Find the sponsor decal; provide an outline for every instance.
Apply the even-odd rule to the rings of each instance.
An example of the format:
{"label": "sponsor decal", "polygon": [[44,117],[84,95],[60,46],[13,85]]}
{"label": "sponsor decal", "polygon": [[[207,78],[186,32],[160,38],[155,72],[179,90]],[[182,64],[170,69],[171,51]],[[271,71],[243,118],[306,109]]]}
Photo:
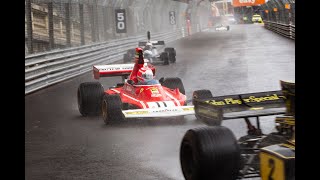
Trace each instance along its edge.
{"label": "sponsor decal", "polygon": [[159,94],[158,88],[156,87],[151,87],[146,89],[149,90],[150,88],[151,93],[154,94]]}
{"label": "sponsor decal", "polygon": [[125,112],[125,114],[132,115],[146,114],[148,114],[148,111],[135,111],[133,112]]}
{"label": "sponsor decal", "polygon": [[163,95],[159,94],[151,94],[151,97],[161,97]]}
{"label": "sponsor decal", "polygon": [[254,4],[255,2],[255,0],[239,0],[240,3],[250,3]]}
{"label": "sponsor decal", "polygon": [[[260,97],[251,96],[248,98],[243,98],[243,101],[247,103],[257,102],[272,101],[282,99],[280,98],[285,99],[285,97],[283,96],[279,96],[276,94],[274,94],[270,96],[266,96]],[[212,100],[205,101],[206,103],[216,105],[221,105],[238,104],[242,104],[241,100],[240,99],[226,98],[222,101],[218,101]]]}
{"label": "sponsor decal", "polygon": [[185,111],[193,111],[195,109],[192,107],[188,107],[190,108],[182,108],[184,112]]}
{"label": "sponsor decal", "polygon": [[121,68],[119,67],[111,67],[107,68],[103,68],[100,70],[106,71],[110,71],[121,70]]}
{"label": "sponsor decal", "polygon": [[130,70],[133,68],[131,67],[109,67],[107,68],[102,68],[99,70],[106,71],[113,71],[126,70]]}
{"label": "sponsor decal", "polygon": [[232,7],[247,6],[254,6],[258,5],[265,4],[265,0],[233,0],[232,5],[234,6]]}
{"label": "sponsor decal", "polygon": [[153,110],[152,113],[157,113],[170,112],[178,112],[178,109],[160,109],[158,110]]}

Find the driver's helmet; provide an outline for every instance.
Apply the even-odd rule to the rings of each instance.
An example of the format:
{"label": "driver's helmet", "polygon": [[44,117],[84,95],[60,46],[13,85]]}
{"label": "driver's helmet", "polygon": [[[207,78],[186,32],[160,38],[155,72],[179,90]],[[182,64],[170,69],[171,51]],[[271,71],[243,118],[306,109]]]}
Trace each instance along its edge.
{"label": "driver's helmet", "polygon": [[152,48],[152,43],[148,42],[147,42],[145,46],[144,50],[151,50]]}
{"label": "driver's helmet", "polygon": [[153,73],[151,69],[147,67],[142,67],[142,69],[141,67],[137,73],[137,78],[139,82],[146,82],[144,81],[150,80],[154,78]]}

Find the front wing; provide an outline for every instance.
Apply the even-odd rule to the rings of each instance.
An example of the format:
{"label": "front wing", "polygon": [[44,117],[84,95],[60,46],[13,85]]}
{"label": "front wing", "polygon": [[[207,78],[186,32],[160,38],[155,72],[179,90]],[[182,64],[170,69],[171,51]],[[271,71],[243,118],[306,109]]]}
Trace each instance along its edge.
{"label": "front wing", "polygon": [[173,117],[178,116],[191,115],[195,114],[194,110],[194,106],[177,106],[175,107],[170,107],[146,109],[141,109],[127,110],[123,110],[122,113],[124,114],[125,118],[137,118],[156,117]]}

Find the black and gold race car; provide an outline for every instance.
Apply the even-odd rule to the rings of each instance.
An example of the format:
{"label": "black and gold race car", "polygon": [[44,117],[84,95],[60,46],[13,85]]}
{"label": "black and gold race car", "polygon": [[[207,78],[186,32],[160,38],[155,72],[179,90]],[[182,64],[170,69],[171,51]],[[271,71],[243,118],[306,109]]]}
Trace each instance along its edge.
{"label": "black and gold race car", "polygon": [[[193,92],[193,102],[197,119],[202,120],[210,126],[191,129],[186,132],[182,140],[180,148],[180,161],[183,174],[186,180],[229,180],[259,177],[263,180],[295,180],[295,84],[290,82],[280,81],[282,90],[274,91],[213,97],[209,90],[200,90]],[[247,135],[237,139],[230,129],[221,125],[222,120],[244,119],[248,128]],[[260,116],[275,116],[275,122],[277,131],[269,134],[264,134],[260,127]],[[256,118],[256,127],[250,122],[251,118]]]}

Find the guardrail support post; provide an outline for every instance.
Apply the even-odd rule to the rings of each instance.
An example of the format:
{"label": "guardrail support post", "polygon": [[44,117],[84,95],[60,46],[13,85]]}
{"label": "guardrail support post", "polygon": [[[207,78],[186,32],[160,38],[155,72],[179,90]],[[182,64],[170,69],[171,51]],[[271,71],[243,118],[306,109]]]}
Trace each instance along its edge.
{"label": "guardrail support post", "polygon": [[32,14],[31,0],[26,0],[26,8],[25,12],[26,14],[27,30],[27,41],[28,53],[31,54],[33,53],[33,36],[32,21],[31,12]]}
{"label": "guardrail support post", "polygon": [[66,2],[68,3],[65,3],[65,11],[66,9],[65,13],[67,14],[65,14],[66,22],[66,45],[67,47],[71,47],[71,28],[70,13],[70,2]]}
{"label": "guardrail support post", "polygon": [[93,0],[93,17],[95,33],[95,41],[98,42],[100,41],[100,30],[99,26],[100,27],[98,16],[98,11],[97,0]]}
{"label": "guardrail support post", "polygon": [[104,37],[105,42],[107,39],[107,30],[108,26],[107,13],[107,7],[102,7],[102,9],[103,13],[102,11],[103,17],[103,23],[104,27],[103,25],[104,29],[103,27],[104,31],[103,35]]}
{"label": "guardrail support post", "polygon": [[49,33],[49,49],[54,49],[54,31],[53,16],[53,4],[52,2],[48,2],[48,17]]}
{"label": "guardrail support post", "polygon": [[95,28],[94,17],[95,19],[94,14],[94,10],[93,5],[88,5],[89,7],[88,6],[89,10],[90,21],[91,27],[91,38],[92,42],[96,42],[96,33],[95,29],[97,28]]}
{"label": "guardrail support post", "polygon": [[79,9],[80,25],[80,33],[81,45],[85,45],[84,29],[84,24],[83,9],[83,4],[79,4]]}

